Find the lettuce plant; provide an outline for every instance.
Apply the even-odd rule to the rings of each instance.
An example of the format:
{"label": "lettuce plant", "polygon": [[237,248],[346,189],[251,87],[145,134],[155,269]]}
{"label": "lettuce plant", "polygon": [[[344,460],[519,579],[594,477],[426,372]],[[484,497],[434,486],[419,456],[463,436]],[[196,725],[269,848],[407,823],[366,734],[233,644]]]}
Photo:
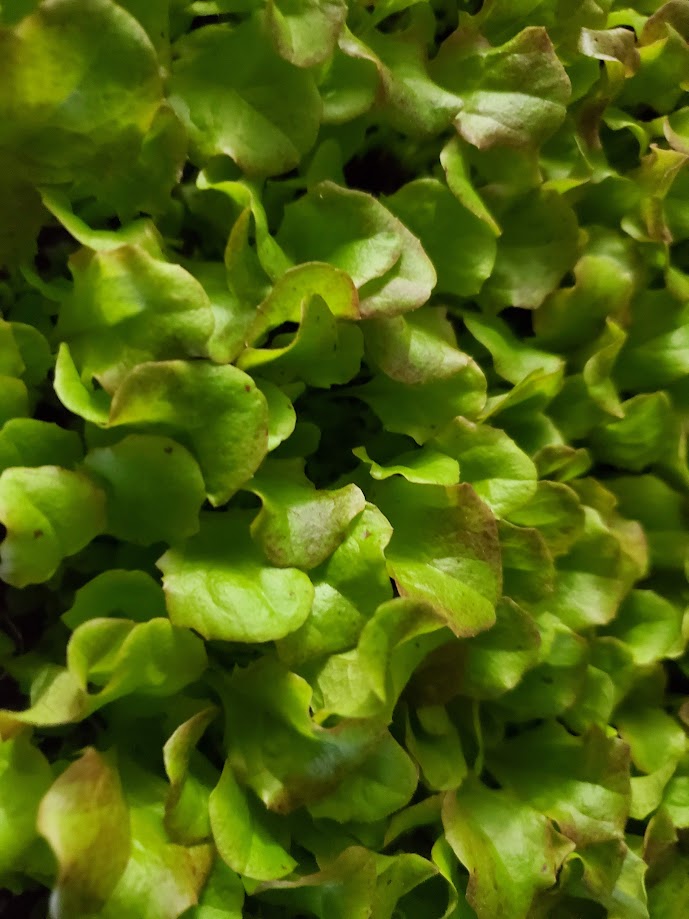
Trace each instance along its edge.
{"label": "lettuce plant", "polygon": [[682,919],[689,914],[689,592],[685,570],[689,545],[689,169],[689,0],[2,0],[0,7],[0,588],[0,914],[58,919],[598,919]]}

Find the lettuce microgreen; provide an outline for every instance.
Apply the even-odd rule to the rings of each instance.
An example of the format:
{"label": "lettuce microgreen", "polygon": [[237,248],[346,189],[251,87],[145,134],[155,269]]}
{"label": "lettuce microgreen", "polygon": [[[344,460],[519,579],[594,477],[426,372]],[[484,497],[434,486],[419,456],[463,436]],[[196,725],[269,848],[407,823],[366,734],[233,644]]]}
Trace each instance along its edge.
{"label": "lettuce microgreen", "polygon": [[689,414],[689,0],[0,0],[0,564],[0,913],[25,919],[581,919],[685,919],[689,873],[689,472],[686,437]]}

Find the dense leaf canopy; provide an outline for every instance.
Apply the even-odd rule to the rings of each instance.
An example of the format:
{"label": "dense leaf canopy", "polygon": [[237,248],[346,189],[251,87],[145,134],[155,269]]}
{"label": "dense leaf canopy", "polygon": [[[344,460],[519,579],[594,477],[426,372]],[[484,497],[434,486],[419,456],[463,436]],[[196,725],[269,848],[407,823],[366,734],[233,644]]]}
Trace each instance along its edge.
{"label": "dense leaf canopy", "polygon": [[0,0],[0,912],[36,919],[681,919],[689,915],[689,588],[685,571],[689,550],[689,0]]}

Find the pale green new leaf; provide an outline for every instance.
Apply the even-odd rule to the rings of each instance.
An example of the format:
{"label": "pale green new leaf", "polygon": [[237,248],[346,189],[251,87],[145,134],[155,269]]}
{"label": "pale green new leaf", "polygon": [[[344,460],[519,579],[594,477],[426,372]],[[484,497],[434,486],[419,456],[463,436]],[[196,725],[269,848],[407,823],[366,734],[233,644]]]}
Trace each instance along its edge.
{"label": "pale green new leaf", "polygon": [[7,531],[0,548],[0,575],[6,582],[18,587],[47,581],[55,572],[63,558],[74,555],[105,529],[105,494],[86,476],[55,466],[41,466],[36,468],[18,467],[7,469],[0,476],[0,519]]}

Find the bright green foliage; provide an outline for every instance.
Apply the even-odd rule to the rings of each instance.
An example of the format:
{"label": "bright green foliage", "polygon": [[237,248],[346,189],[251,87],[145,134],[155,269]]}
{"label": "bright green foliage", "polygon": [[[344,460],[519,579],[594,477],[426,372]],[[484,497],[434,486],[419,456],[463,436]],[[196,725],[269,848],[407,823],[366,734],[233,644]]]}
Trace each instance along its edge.
{"label": "bright green foliage", "polygon": [[60,309],[58,327],[59,339],[67,343],[82,376],[95,377],[103,388],[112,394],[129,369],[148,360],[162,360],[189,355],[201,356],[213,327],[212,311],[204,291],[195,279],[180,267],[157,260],[139,246],[124,245],[112,250],[91,252],[84,247],[70,262],[74,283],[73,290]]}
{"label": "bright green foliage", "polygon": [[107,496],[108,517],[107,532],[123,540],[146,545],[157,542],[170,542],[194,533],[198,528],[198,512],[204,500],[205,488],[198,465],[188,451],[173,440],[164,437],[132,434],[111,447],[98,448],[89,452],[84,462],[85,468],[104,489]]}
{"label": "bright green foliage", "polygon": [[443,806],[443,823],[447,838],[458,859],[470,871],[466,895],[479,919],[509,915],[526,919],[531,913],[536,896],[554,885],[556,870],[573,846],[558,832],[546,817],[508,792],[489,789],[472,777],[464,782],[457,791],[448,793]]}
{"label": "bright green foliage", "polygon": [[293,567],[276,568],[269,563],[251,538],[247,512],[231,511],[216,516],[208,514],[201,517],[199,534],[169,550],[158,562],[163,573],[167,607],[173,623],[196,629],[203,637],[227,641],[264,642],[282,638],[303,624],[309,613],[314,590],[308,575]]}
{"label": "bright green foliage", "polygon": [[45,919],[686,919],[689,867],[689,470],[686,439],[689,409],[689,0],[0,0],[0,912]]}
{"label": "bright green foliage", "polygon": [[140,364],[125,377],[114,396],[109,415],[109,424],[133,426],[140,431],[146,428],[174,435],[192,451],[199,463],[209,499],[215,504],[224,503],[256,471],[268,450],[268,409],[265,397],[250,377],[231,365],[219,366],[203,361],[166,361]]}
{"label": "bright green foliage", "polygon": [[[187,129],[194,160],[204,164],[211,156],[228,155],[249,175],[270,175],[282,173],[296,166],[315,141],[319,125],[320,101],[313,76],[307,71],[290,65],[276,52],[264,30],[255,18],[234,29],[208,27],[179,42],[172,72],[170,101]],[[228,59],[234,62],[230,69],[226,65]]]}
{"label": "bright green foliage", "polygon": [[18,587],[47,581],[55,572],[63,558],[74,555],[104,530],[104,493],[86,476],[55,466],[23,467],[17,466],[5,470],[0,477],[0,519],[7,531],[0,549],[2,578],[8,583]]}
{"label": "bright green foliage", "polygon": [[251,526],[252,536],[270,562],[277,567],[315,568],[331,556],[344,539],[348,525],[365,507],[365,497],[356,485],[351,484],[334,491],[316,491],[300,469],[301,461],[267,461],[252,481],[251,488],[261,499],[263,506],[261,511],[254,519]]}
{"label": "bright green foliage", "polygon": [[0,863],[3,873],[21,869],[28,849],[35,838],[37,816],[39,804],[52,782],[51,769],[43,754],[33,746],[26,735],[4,741],[0,746],[0,775],[2,779],[2,791],[0,795],[0,818],[2,822],[2,859]]}
{"label": "bright green foliage", "polygon": [[56,856],[59,866],[59,875],[52,899],[52,912],[58,915],[87,914],[98,911],[112,894],[127,864],[131,843],[129,816],[117,771],[94,749],[89,747],[79,760],[70,765],[52,785],[41,801],[37,822],[39,831],[48,841]]}

